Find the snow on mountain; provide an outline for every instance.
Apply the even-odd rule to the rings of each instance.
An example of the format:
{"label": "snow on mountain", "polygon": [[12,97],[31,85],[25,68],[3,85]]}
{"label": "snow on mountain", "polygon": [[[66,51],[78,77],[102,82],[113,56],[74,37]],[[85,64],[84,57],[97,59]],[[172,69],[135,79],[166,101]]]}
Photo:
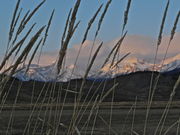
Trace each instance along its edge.
{"label": "snow on mountain", "polygon": [[[139,59],[135,57],[131,57],[123,60],[118,66],[114,67],[110,67],[110,63],[106,64],[104,68],[97,70],[91,70],[88,76],[90,78],[112,78],[118,75],[127,74],[134,72],[141,71],[152,71],[152,70],[156,71],[165,72],[173,70],[177,68],[180,68],[180,54],[170,58],[169,58],[165,60],[163,65],[160,63],[155,65],[142,59]],[[57,76],[56,68],[56,64],[54,62],[54,64],[47,66],[42,67],[38,65],[31,65],[27,73],[25,73],[26,69],[26,67],[25,67],[14,76],[18,78],[21,80],[26,81],[30,80],[45,81],[43,82],[52,81],[67,81],[73,79],[82,78],[85,73],[85,69],[81,69],[81,68],[72,64],[64,68],[59,76]]]}
{"label": "snow on mountain", "polygon": [[175,55],[174,57],[168,58],[164,61],[164,63],[165,65],[171,63],[175,61],[180,61],[180,54]]}
{"label": "snow on mountain", "polygon": [[72,79],[82,78],[84,74],[85,73],[76,66],[76,67],[73,65],[71,65],[62,69],[61,74],[57,76],[56,64],[54,63],[51,65],[46,66],[40,67],[42,66],[36,65],[34,64],[30,66],[28,71],[26,74],[25,72],[27,68],[26,66],[21,70],[17,73],[16,72],[15,77],[21,80],[26,81],[33,80],[46,82],[55,81],[61,81],[65,82]]}
{"label": "snow on mountain", "polygon": [[97,75],[94,75],[94,78],[100,76],[100,77],[111,78],[117,76],[117,75],[126,74],[138,71],[146,71],[151,69],[153,65],[150,63],[148,63],[143,60],[138,59],[134,57],[126,59],[119,64],[115,67],[116,66],[111,66],[111,64],[110,63],[105,66],[101,69]]}
{"label": "snow on mountain", "polygon": [[33,65],[30,66],[28,71],[29,72],[25,73],[26,69],[26,67],[25,67],[16,74],[15,73],[15,77],[19,78],[20,80],[27,81],[31,80],[42,81],[52,81],[56,79],[56,72],[54,64],[47,66],[42,67],[38,65],[33,64]]}
{"label": "snow on mountain", "polygon": [[175,56],[167,59],[164,61],[164,66],[162,67],[162,71],[166,72],[169,71],[173,70],[177,68],[180,68],[180,54],[179,54]]}
{"label": "snow on mountain", "polygon": [[110,64],[106,65],[102,70],[102,71],[106,72],[110,70],[111,70],[118,73],[127,73],[139,71],[149,70],[149,68],[153,65],[149,63],[148,63],[143,60],[142,60],[135,58],[129,58],[131,59],[127,59],[121,62],[118,66],[119,67],[116,67],[110,68]]}

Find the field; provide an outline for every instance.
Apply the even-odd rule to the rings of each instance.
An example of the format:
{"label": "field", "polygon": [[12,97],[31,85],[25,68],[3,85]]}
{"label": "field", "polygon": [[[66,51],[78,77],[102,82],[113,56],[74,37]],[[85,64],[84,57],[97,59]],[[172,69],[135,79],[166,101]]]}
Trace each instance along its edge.
{"label": "field", "polygon": [[[144,123],[146,111],[146,104],[137,103],[135,113],[132,108],[131,112],[130,109],[133,104],[128,102],[122,103],[114,103],[113,107],[113,111],[111,112],[111,103],[103,103],[98,110],[98,115],[92,114],[91,119],[87,125],[87,120],[90,114],[91,106],[87,110],[83,115],[82,119],[77,128],[81,131],[81,134],[86,134],[88,135],[92,133],[98,135],[114,134],[118,135],[121,134],[125,135],[129,135],[133,133],[134,135],[143,133]],[[57,115],[57,110],[53,109],[51,111],[47,111],[43,109],[39,112],[37,108],[37,111],[33,114],[31,122],[30,127],[27,127],[30,135],[34,129],[35,134],[44,134],[48,132],[48,130],[53,130],[54,127],[51,127],[51,123],[55,122],[53,117]],[[23,134],[25,126],[31,113],[31,105],[27,105],[16,105],[13,115],[13,121],[14,125],[10,129],[9,133],[18,134]],[[180,103],[176,101],[172,106],[166,119],[165,124],[163,128],[162,133],[163,134],[173,135],[179,133],[177,126],[177,121],[179,118]],[[155,130],[162,115],[164,107],[165,107],[166,103],[162,102],[156,102],[152,107],[150,113],[148,122],[147,135],[153,134]],[[71,104],[66,105],[62,115],[62,118],[59,124],[59,130],[58,135],[67,134],[65,125],[68,125],[71,117],[73,113],[73,105]],[[11,113],[10,106],[6,106],[1,113],[1,117],[0,134],[6,134],[6,128],[8,124],[8,119]],[[50,116],[49,124],[45,123],[44,127],[45,128],[41,129],[43,123],[42,119],[44,116],[46,111],[46,120]],[[111,128],[109,125],[110,117],[110,113],[112,113],[111,118]],[[59,107],[61,105],[52,105]],[[48,108],[49,107],[52,106],[48,104]],[[47,107],[46,105],[42,105],[45,107]],[[94,121],[96,121],[95,123],[94,125]],[[133,132],[130,131],[133,130]]]}
{"label": "field", "polygon": [[[74,104],[75,96],[78,92],[78,90],[82,83],[83,79],[73,80],[69,82],[60,82],[55,84],[52,82],[35,82],[33,81],[23,82],[11,77],[9,83],[8,81],[4,89],[14,89],[9,94],[4,104],[0,106],[1,110],[0,114],[1,123],[0,127],[1,134],[5,134],[8,128],[8,133],[21,134],[43,134],[50,132],[53,135],[56,130],[58,134],[67,134],[67,130],[73,117],[74,111]],[[81,102],[75,108],[79,108],[78,117],[77,122],[78,120],[77,128],[73,134],[79,134],[78,131],[82,134],[98,134],[102,135],[107,134],[143,134],[148,104],[148,97],[149,83],[152,72],[139,72],[115,78],[116,82],[122,83],[128,81],[127,85],[119,84],[114,90],[113,102],[111,102],[112,98],[112,94],[106,96],[102,102],[97,102],[96,95],[105,95],[114,84],[114,79],[103,81],[87,80],[84,86]],[[157,133],[162,132],[162,134],[178,134],[179,130],[179,114],[180,106],[179,97],[180,99],[179,87],[174,97],[173,101],[169,102],[171,89],[174,85],[177,75],[162,75],[155,94],[154,95],[154,101],[152,102],[147,122],[147,134],[149,135],[154,134],[159,123],[161,128],[157,129]],[[63,103],[64,97],[68,83],[70,89],[67,94],[65,103]],[[15,105],[14,102],[20,85],[20,92],[19,90],[18,98]],[[144,78],[145,82],[141,83],[138,78]],[[34,89],[37,91],[31,92],[33,84],[35,84]],[[9,118],[11,118],[11,123],[9,126]],[[88,92],[90,87],[92,92],[88,93]],[[101,91],[104,85],[104,92]],[[167,107],[170,102],[170,108]],[[58,90],[61,86],[61,91]],[[160,122],[161,118],[163,122]]]}

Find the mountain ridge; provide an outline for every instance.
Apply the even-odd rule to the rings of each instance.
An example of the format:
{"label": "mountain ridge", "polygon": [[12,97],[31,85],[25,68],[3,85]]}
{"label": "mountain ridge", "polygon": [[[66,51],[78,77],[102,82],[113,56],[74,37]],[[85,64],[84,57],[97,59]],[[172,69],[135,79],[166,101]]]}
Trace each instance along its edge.
{"label": "mountain ridge", "polygon": [[[106,64],[102,69],[98,70],[94,70],[94,69],[89,72],[88,78],[113,78],[117,76],[131,73],[141,71],[157,71],[162,73],[167,72],[180,68],[180,54],[179,54],[175,56],[167,59],[157,64],[150,63],[143,59],[139,59],[135,57],[131,57],[123,60],[117,67],[110,67],[111,64]],[[32,65],[31,64],[27,73],[25,73],[27,67],[25,67],[14,76],[15,77],[23,81],[33,80],[40,81],[48,82],[49,81],[60,81],[64,82],[68,81],[72,79],[76,79],[83,78],[85,71],[86,70],[83,70],[79,67],[72,64],[68,66],[63,69],[61,74],[57,77],[56,66],[56,63],[46,66],[41,66],[33,64]]]}

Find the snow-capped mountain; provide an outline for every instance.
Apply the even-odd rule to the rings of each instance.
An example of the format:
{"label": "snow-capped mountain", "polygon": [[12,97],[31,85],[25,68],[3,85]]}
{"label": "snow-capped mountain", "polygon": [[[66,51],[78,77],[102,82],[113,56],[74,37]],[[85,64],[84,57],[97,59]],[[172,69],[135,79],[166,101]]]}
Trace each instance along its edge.
{"label": "snow-capped mountain", "polygon": [[[112,78],[119,75],[126,74],[139,71],[153,71],[165,72],[173,70],[177,68],[180,68],[180,54],[173,57],[167,59],[163,61],[158,64],[153,65],[155,64],[146,61],[146,60],[135,58],[137,57],[131,57],[124,60],[116,66],[110,66],[111,64],[109,63],[103,67],[104,68],[98,70],[94,70],[92,69],[89,73],[88,77],[91,78]],[[85,73],[85,70],[84,70],[79,67],[72,64],[64,68],[59,76],[57,76],[56,68],[56,64],[55,63],[53,64],[48,66],[40,67],[42,66],[32,64],[29,69],[27,73],[25,73],[26,69],[26,67],[25,67],[14,76],[18,78],[21,80],[26,81],[30,80],[45,81],[67,81],[73,79],[82,78]]]}
{"label": "snow-capped mountain", "polygon": [[21,80],[26,81],[30,80],[43,81],[52,81],[56,79],[56,71],[54,67],[55,67],[55,64],[54,64],[47,66],[42,67],[38,65],[32,64],[32,66],[31,64],[27,73],[25,73],[26,71],[26,66],[16,74],[15,73],[15,77],[16,77]]}
{"label": "snow-capped mountain", "polygon": [[162,71],[166,71],[165,72],[173,70],[177,68],[180,68],[180,54],[179,54],[175,56],[167,59],[164,61],[164,65],[162,69]]}
{"label": "snow-capped mountain", "polygon": [[148,63],[143,60],[142,60],[135,58],[131,58],[127,59],[123,61],[116,67],[114,66],[110,67],[111,64],[107,64],[103,69],[100,69],[104,72],[110,72],[108,71],[115,72],[122,74],[125,73],[125,74],[127,73],[139,71],[149,70],[151,68],[152,64],[150,63]]}
{"label": "snow-capped mountain", "polygon": [[67,67],[66,67],[61,71],[60,75],[57,75],[56,65],[54,62],[52,65],[44,66],[35,65],[35,64],[30,65],[29,69],[27,73],[25,73],[27,68],[26,66],[16,74],[15,73],[15,77],[21,80],[26,81],[33,80],[46,82],[55,81],[61,81],[65,82],[72,79],[82,78],[84,74],[84,71],[79,69],[77,66],[71,65]]}

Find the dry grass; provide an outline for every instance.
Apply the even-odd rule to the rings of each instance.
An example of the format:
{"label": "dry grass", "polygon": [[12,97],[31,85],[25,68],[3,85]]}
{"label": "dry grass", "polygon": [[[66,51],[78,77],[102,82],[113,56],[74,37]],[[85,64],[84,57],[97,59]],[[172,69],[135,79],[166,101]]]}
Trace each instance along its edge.
{"label": "dry grass", "polygon": [[54,14],[55,10],[52,11],[49,21],[48,20],[48,24],[45,32],[45,34],[42,45],[44,46],[48,36],[49,29],[51,25]]}
{"label": "dry grass", "polygon": [[107,2],[103,11],[98,22],[97,31],[96,29],[95,35],[93,40],[93,44],[90,51],[88,62],[87,66],[88,66],[91,58],[95,43],[96,39],[97,38],[102,25],[102,23],[104,19],[108,9],[112,1],[113,0],[108,0],[108,2]]}
{"label": "dry grass", "polygon": [[118,65],[119,64],[127,57],[131,54],[130,52],[126,54],[122,57],[122,58],[115,63],[112,67],[113,68],[117,67]]}
{"label": "dry grass", "polygon": [[128,21],[128,16],[131,4],[132,0],[128,0],[127,6],[125,11],[124,14],[124,21],[122,31],[122,35],[123,33]]}
{"label": "dry grass", "polygon": [[161,44],[162,36],[163,31],[165,22],[166,19],[169,6],[169,0],[168,1],[166,5],[166,6],[162,20],[162,22],[160,28],[158,39],[157,46],[159,46]]}
{"label": "dry grass", "polygon": [[[12,20],[10,25],[9,36],[8,47],[9,45],[9,44],[12,38],[15,27],[15,25],[16,15],[20,4],[20,0],[18,0],[14,11]],[[16,20],[16,22],[17,22],[17,21]]]}
{"label": "dry grass", "polygon": [[117,55],[122,44],[124,39],[126,36],[127,32],[125,32],[125,33],[119,41],[118,41],[116,49],[110,66],[111,67],[114,65],[115,59]]}
{"label": "dry grass", "polygon": [[27,67],[25,73],[26,74],[27,73],[32,62],[37,52],[37,51],[41,44],[43,40],[43,38],[41,38],[41,39],[37,45],[34,51],[33,52],[32,56],[31,56],[29,61],[27,65]]}
{"label": "dry grass", "polygon": [[16,41],[18,37],[25,29],[27,25],[35,14],[36,14],[40,7],[44,4],[46,0],[44,0],[36,7],[35,8],[32,12],[28,11],[27,12],[22,19],[19,26],[18,27],[14,38],[12,44],[13,45]]}
{"label": "dry grass", "polygon": [[71,16],[71,18],[69,22],[68,20],[70,19],[67,19],[68,25],[66,22],[65,32],[66,34],[66,27],[68,28],[68,32],[64,39],[64,42],[63,40],[62,38],[63,44],[61,46],[61,48],[59,52],[59,57],[57,63],[57,74],[59,74],[62,67],[63,61],[66,54],[66,51],[69,43],[75,31],[78,26],[79,22],[76,24],[75,25],[76,17],[77,13],[81,2],[81,0],[77,0],[72,11],[72,14],[70,10]]}
{"label": "dry grass", "polygon": [[[5,109],[11,109],[11,113],[6,131],[6,135],[12,130],[14,116],[14,110],[18,108],[31,107],[31,114],[30,114],[24,130],[23,135],[27,134],[29,129],[30,131],[33,126],[32,134],[36,134],[39,120],[43,123],[41,129],[40,134],[43,134],[45,126],[48,125],[46,129],[47,134],[58,134],[59,126],[65,127],[68,135],[75,134],[80,134],[84,130],[86,135],[90,122],[92,122],[90,134],[95,134],[95,125],[99,117],[109,130],[109,134],[119,134],[117,130],[112,128],[113,108],[121,106],[125,108],[131,106],[129,112],[133,112],[131,128],[130,134],[138,134],[134,128],[136,119],[136,108],[147,108],[143,132],[144,135],[147,135],[147,128],[149,112],[151,108],[155,103],[153,101],[153,96],[157,86],[160,73],[157,79],[156,77],[154,88],[153,85],[153,72],[152,74],[148,103],[141,103],[136,101],[132,103],[114,103],[114,89],[118,86],[118,82],[114,81],[114,85],[106,92],[103,91],[100,95],[93,94],[89,102],[85,102],[93,86],[93,84],[84,100],[82,99],[82,95],[86,80],[90,71],[103,44],[103,41],[95,51],[94,55],[92,55],[94,46],[106,14],[112,1],[113,0],[108,0],[102,13],[98,21],[97,29],[94,36],[93,44],[91,48],[88,63],[82,82],[80,89],[76,91],[69,89],[70,85],[70,81],[66,89],[59,87],[58,95],[55,94],[56,82],[54,82],[52,86],[49,85],[46,90],[46,83],[45,83],[38,96],[34,104],[33,101],[33,92],[32,93],[32,104],[26,105],[22,104],[18,105],[17,101],[21,88],[22,83],[20,82],[13,105],[6,105],[5,102],[11,89],[4,91],[4,87],[10,78],[21,69],[26,62],[28,63],[25,72],[27,73],[32,62],[40,46],[41,46],[41,51],[47,39],[49,31],[55,11],[53,10],[48,21],[47,27],[43,26],[31,37],[28,43],[27,39],[32,33],[36,23],[31,26],[24,36],[21,35],[29,23],[33,16],[37,13],[39,9],[45,2],[44,0],[31,11],[27,11],[23,17],[22,14],[23,9],[20,6],[20,0],[18,0],[14,11],[10,26],[7,48],[5,56],[0,66],[0,71],[9,75],[4,77],[0,81],[0,90],[1,104],[0,114]],[[61,40],[61,46],[56,66],[57,70],[57,76],[61,75],[63,68],[63,64],[65,65],[66,52],[70,42],[80,23],[80,21],[76,21],[79,8],[80,8],[81,0],[77,0],[73,8],[69,11],[65,25],[64,31]],[[125,54],[122,58],[118,58],[120,48],[126,36],[127,32],[124,33],[128,21],[129,11],[131,6],[132,0],[128,0],[127,6],[124,12],[124,17],[122,31],[122,36],[112,49],[102,66],[102,69],[110,60],[112,55],[111,69],[117,67],[130,53]],[[163,131],[164,127],[170,107],[173,106],[177,107],[177,102],[173,102],[173,98],[180,83],[180,77],[179,77],[173,88],[168,102],[159,103],[159,106],[164,106],[165,108],[154,134],[167,134],[171,128],[180,123],[179,120],[171,125],[164,133]],[[89,21],[82,40],[74,65],[76,65],[83,45],[86,40],[91,29],[103,6],[102,4]],[[155,56],[154,65],[157,58],[158,49],[162,40],[162,36],[167,15],[170,1],[168,0],[163,15],[157,42],[157,47]],[[73,115],[69,124],[70,125],[65,125],[61,120],[64,108],[68,108],[69,107],[73,108]],[[164,59],[165,59],[171,42],[175,35],[180,15],[180,11],[179,11],[174,22],[174,25],[171,31],[168,47],[166,51]],[[110,106],[111,110],[109,116],[109,121],[104,120],[102,116],[99,115],[99,108],[102,107],[106,108]],[[75,94],[75,99],[73,104],[66,104],[66,99],[69,92]],[[87,109],[91,110],[86,121],[80,129],[79,125]],[[38,112],[38,117],[33,125],[33,112]],[[112,99],[110,103],[105,103],[104,100],[112,94]],[[9,62],[12,56],[14,61],[7,69],[6,66],[8,62]],[[40,114],[45,106],[45,116],[41,118]],[[45,90],[45,96],[40,104],[39,100]],[[52,122],[52,111],[55,107],[55,117]],[[62,91],[66,91],[63,99],[59,99],[62,97]],[[123,127],[121,133],[122,135],[125,127]],[[45,31],[43,37],[41,37],[43,31]],[[72,76],[75,69],[73,69],[71,75]],[[47,95],[48,97],[46,104],[45,102]],[[118,59],[116,63],[115,62],[116,57]],[[22,40],[18,38],[22,36]],[[35,91],[34,87],[31,91]],[[32,55],[30,55],[32,50],[33,50]],[[93,97],[96,100],[92,101]],[[56,95],[57,99],[55,99]]]}
{"label": "dry grass", "polygon": [[[119,48],[122,43],[124,38],[125,38],[125,34],[124,36],[119,39],[112,49],[108,55],[108,56],[105,60],[101,68],[101,69],[107,64],[110,59],[110,58],[114,51],[118,51],[114,49],[117,49],[118,45],[119,46]],[[124,33],[126,34],[128,32]],[[118,50],[119,50],[120,49],[118,49]],[[116,54],[117,54],[117,53],[116,52]],[[115,54],[115,56],[116,56],[116,55]]]}
{"label": "dry grass", "polygon": [[94,15],[90,20],[86,29],[83,39],[81,44],[84,44],[85,40],[86,41],[88,33],[91,28],[91,27],[95,20],[97,16],[101,10],[101,9],[103,5],[104,4],[100,5],[100,6]]}
{"label": "dry grass", "polygon": [[[146,117],[145,122],[144,131],[144,135],[146,134],[146,129],[148,118],[149,113],[151,105],[155,91],[159,80],[160,74],[158,76],[155,81],[154,86],[153,88],[153,83],[154,73],[153,71],[151,78],[149,93],[149,95],[148,99],[149,105],[147,107]],[[159,47],[161,43],[163,30],[164,28],[164,26],[166,19],[169,6],[169,0],[168,1],[165,8],[161,24],[159,33],[158,38],[156,50],[155,55],[154,61],[154,65],[155,65],[157,57]],[[165,56],[166,58],[166,53]]]}

